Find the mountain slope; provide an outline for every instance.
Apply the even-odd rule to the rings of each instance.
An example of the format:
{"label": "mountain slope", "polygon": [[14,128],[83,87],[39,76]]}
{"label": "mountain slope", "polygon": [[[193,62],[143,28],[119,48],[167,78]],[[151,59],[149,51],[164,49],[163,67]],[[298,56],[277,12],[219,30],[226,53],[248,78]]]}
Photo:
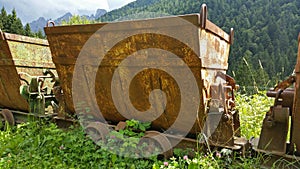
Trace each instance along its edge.
{"label": "mountain slope", "polygon": [[126,16],[130,16],[141,12],[153,12],[149,10],[148,7],[154,4],[159,2],[161,0],[138,0],[125,5],[125,6],[118,9],[113,10],[105,14],[99,18],[99,21],[109,21],[120,20],[118,19]]}

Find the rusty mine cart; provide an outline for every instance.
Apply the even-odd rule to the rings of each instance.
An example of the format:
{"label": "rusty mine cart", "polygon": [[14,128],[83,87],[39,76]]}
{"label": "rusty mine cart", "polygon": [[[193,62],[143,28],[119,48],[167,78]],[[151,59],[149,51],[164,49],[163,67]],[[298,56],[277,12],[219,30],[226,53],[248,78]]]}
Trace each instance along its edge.
{"label": "rusty mine cart", "polygon": [[2,32],[0,29],[0,77],[1,81],[0,86],[0,95],[1,119],[12,125],[27,121],[29,117],[36,118],[50,116],[52,116],[48,109],[48,105],[56,105],[57,103],[51,89],[52,89],[55,82],[57,80],[56,76],[55,66],[52,61],[51,53],[49,47],[48,41],[40,39]]}
{"label": "rusty mine cart", "polygon": [[[71,114],[80,113],[82,118],[87,118],[91,120],[83,122],[87,129],[95,130],[101,139],[105,139],[111,125],[120,126],[127,119],[134,119],[142,121],[148,121],[150,117],[158,117],[151,122],[152,131],[147,131],[145,137],[160,135],[155,141],[165,150],[170,150],[173,146],[185,148],[197,146],[197,136],[200,132],[209,134],[207,141],[210,145],[230,148],[236,150],[245,150],[248,141],[240,137],[238,112],[235,108],[233,92],[236,88],[235,81],[225,73],[228,68],[228,58],[230,46],[233,42],[233,29],[228,34],[207,19],[207,7],[203,5],[200,13],[180,16],[166,17],[152,19],[91,24],[84,25],[50,26],[44,28],[50,47],[54,64],[60,80],[62,101],[64,99],[63,107],[58,114],[62,119]],[[154,68],[149,68],[149,64],[151,64],[160,59],[159,65],[164,68],[172,68],[177,71],[176,75],[183,77],[188,76],[183,73],[186,65],[195,79],[198,91],[199,101],[193,98],[195,91],[182,91],[176,80],[165,71],[161,71]],[[157,88],[165,93],[166,107],[162,114],[158,114],[158,109],[149,114],[141,113],[146,112],[151,108],[152,103],[162,106],[162,99],[156,96],[149,104],[149,95]],[[142,52],[151,49],[166,51],[156,58],[149,52]],[[128,93],[130,103],[117,105],[113,97],[121,102],[127,100],[123,93]],[[139,62],[122,63],[132,55],[138,60],[143,60]],[[186,137],[182,138],[182,134],[188,125],[192,125]],[[183,63],[170,58],[172,54],[178,56]],[[184,87],[189,79],[179,81]],[[184,118],[193,119],[193,123],[185,122]],[[135,74],[136,70],[142,70],[132,78],[131,74]],[[180,104],[185,101],[192,106],[187,106]],[[172,153],[164,153],[166,158]],[[125,118],[120,112],[127,113]],[[120,76],[113,76],[117,71]],[[184,106],[186,110],[179,113]],[[103,56],[100,64],[99,56]],[[171,132],[163,132],[171,128]],[[129,88],[123,87],[130,83]],[[182,98],[184,94],[189,97]],[[180,117],[180,122],[175,121]],[[131,77],[132,81],[128,82]]]}

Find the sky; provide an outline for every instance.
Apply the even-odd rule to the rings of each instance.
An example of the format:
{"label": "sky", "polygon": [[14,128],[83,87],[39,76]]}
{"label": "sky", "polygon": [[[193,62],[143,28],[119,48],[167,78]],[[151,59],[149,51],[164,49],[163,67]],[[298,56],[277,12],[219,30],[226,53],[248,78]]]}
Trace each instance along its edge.
{"label": "sky", "polygon": [[119,8],[135,0],[0,0],[0,6],[6,9],[7,13],[11,13],[12,9],[15,8],[17,13],[17,16],[21,19],[23,24],[25,24],[38,19],[39,17],[43,17],[46,19],[55,19],[63,15],[68,12],[75,14],[83,15],[84,14],[88,15],[95,14],[97,9],[104,9],[108,11]]}

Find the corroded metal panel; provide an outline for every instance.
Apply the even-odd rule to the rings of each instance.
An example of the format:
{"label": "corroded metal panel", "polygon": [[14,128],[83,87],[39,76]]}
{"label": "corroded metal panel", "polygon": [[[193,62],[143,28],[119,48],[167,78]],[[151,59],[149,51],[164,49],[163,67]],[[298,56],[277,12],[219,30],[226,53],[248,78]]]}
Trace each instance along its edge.
{"label": "corroded metal panel", "polygon": [[[154,65],[156,58],[144,49],[151,49],[167,51],[161,53],[160,58],[170,58],[169,56],[173,54],[179,57],[182,62],[172,59],[166,59],[158,64],[162,67],[175,68],[180,76],[184,78],[184,65],[187,65],[196,80],[197,87],[199,92],[200,102],[192,99],[192,104],[197,104],[198,108],[197,115],[193,118],[197,119],[190,132],[194,134],[202,131],[207,113],[207,102],[210,98],[210,89],[211,85],[221,84],[226,85],[226,78],[218,78],[218,72],[226,74],[230,43],[230,36],[218,27],[210,22],[205,18],[208,27],[201,27],[200,24],[203,23],[199,14],[193,14],[179,17],[194,25],[192,27],[179,22],[175,22],[177,17],[169,17],[145,20],[95,24],[85,25],[61,26],[47,27],[45,28],[53,59],[57,69],[58,74],[60,78],[68,112],[73,113],[75,112],[72,94],[72,81],[74,77],[74,69],[79,56],[91,59],[86,61],[80,68],[80,72],[84,72],[85,78],[79,85],[83,90],[87,88],[90,92],[83,92],[81,97],[85,97],[87,101],[93,106],[98,106],[101,111],[101,115],[94,111],[87,111],[92,117],[96,118],[102,115],[106,120],[115,123],[127,119],[129,116],[136,119],[147,121],[147,116],[136,114],[131,112],[127,104],[118,105],[120,109],[130,112],[128,116],[124,117],[117,109],[112,97],[112,90],[115,90],[119,97],[126,101],[121,94],[125,92],[129,93],[129,99],[134,108],[143,112],[148,110],[151,106],[149,96],[153,90],[159,89],[165,93],[167,103],[163,113],[152,122],[152,126],[159,130],[166,130],[176,121],[182,100],[182,95],[178,84],[171,75],[164,71],[155,68],[149,69],[143,69],[147,65]],[[80,53],[82,49],[90,37],[97,31],[109,25],[112,25],[110,29],[97,34],[97,48],[91,48],[87,51]],[[146,62],[133,62],[124,65],[123,61],[133,54],[135,58],[148,61]],[[226,138],[221,140],[232,139],[233,127],[231,123],[223,130],[230,130],[230,138]],[[98,65],[97,54],[102,53],[106,51],[100,65]],[[162,98],[154,98],[153,102],[163,107]],[[187,123],[183,123],[175,128],[180,131]],[[142,68],[131,80],[130,75]],[[97,72],[95,81],[91,76],[92,72]],[[123,76],[114,78],[115,71]],[[160,32],[167,32],[173,36],[166,36]],[[187,111],[183,115],[187,117],[191,114]],[[116,82],[114,88],[112,88],[113,79]],[[179,37],[178,36],[183,37],[179,40],[173,37]],[[155,113],[148,116],[157,117]],[[126,84],[130,84],[129,88],[124,87]],[[109,44],[116,41],[112,47]],[[96,98],[94,103],[92,97]],[[221,126],[228,124],[224,122]],[[188,82],[188,79],[183,85]],[[194,93],[187,93],[191,95]]]}
{"label": "corroded metal panel", "polygon": [[269,112],[268,111],[269,117],[267,114],[264,119],[260,136],[257,148],[261,150],[265,150],[273,153],[284,154],[286,153],[286,145],[287,137],[289,129],[289,107],[276,106],[271,108]]}
{"label": "corroded metal panel", "polygon": [[297,60],[295,68],[296,79],[295,86],[295,90],[294,101],[292,117],[291,134],[291,138],[290,151],[292,151],[292,153],[295,149],[297,153],[300,153],[300,135],[298,131],[299,131],[300,125],[300,34],[299,32],[298,41],[298,53]]}
{"label": "corroded metal panel", "polygon": [[[50,50],[48,46],[48,42],[45,40],[39,39],[13,34],[8,33],[0,32],[1,36],[0,43],[0,78],[1,82],[0,87],[0,107],[15,110],[25,111],[28,112],[28,104],[26,100],[19,94],[19,87],[24,82],[20,81],[19,74],[25,73],[34,76],[40,76],[44,74],[42,72],[44,68],[56,69],[52,61]],[[28,76],[22,77],[29,81]]]}

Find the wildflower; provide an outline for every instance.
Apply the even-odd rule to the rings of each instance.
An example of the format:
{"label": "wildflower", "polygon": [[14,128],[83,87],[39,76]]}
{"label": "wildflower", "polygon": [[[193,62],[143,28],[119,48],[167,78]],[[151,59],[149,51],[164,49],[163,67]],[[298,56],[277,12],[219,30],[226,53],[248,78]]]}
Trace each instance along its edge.
{"label": "wildflower", "polygon": [[117,137],[115,135],[111,135],[110,137],[111,139],[115,139]]}
{"label": "wildflower", "polygon": [[228,156],[232,153],[232,150],[224,148],[221,150],[221,152],[222,154]]}
{"label": "wildflower", "polygon": [[65,149],[66,148],[62,145],[58,148],[61,150]]}
{"label": "wildflower", "polygon": [[168,162],[164,162],[164,164],[163,162],[164,166],[168,166],[169,165]]}
{"label": "wildflower", "polygon": [[216,152],[216,157],[221,158],[221,153],[220,152]]}
{"label": "wildflower", "polygon": [[194,158],[192,161],[192,163],[197,164],[198,162],[197,158]]}
{"label": "wildflower", "polygon": [[186,154],[183,158],[184,160],[188,160],[188,156]]}
{"label": "wildflower", "polygon": [[170,160],[175,161],[176,161],[176,158],[175,157],[171,157]]}

